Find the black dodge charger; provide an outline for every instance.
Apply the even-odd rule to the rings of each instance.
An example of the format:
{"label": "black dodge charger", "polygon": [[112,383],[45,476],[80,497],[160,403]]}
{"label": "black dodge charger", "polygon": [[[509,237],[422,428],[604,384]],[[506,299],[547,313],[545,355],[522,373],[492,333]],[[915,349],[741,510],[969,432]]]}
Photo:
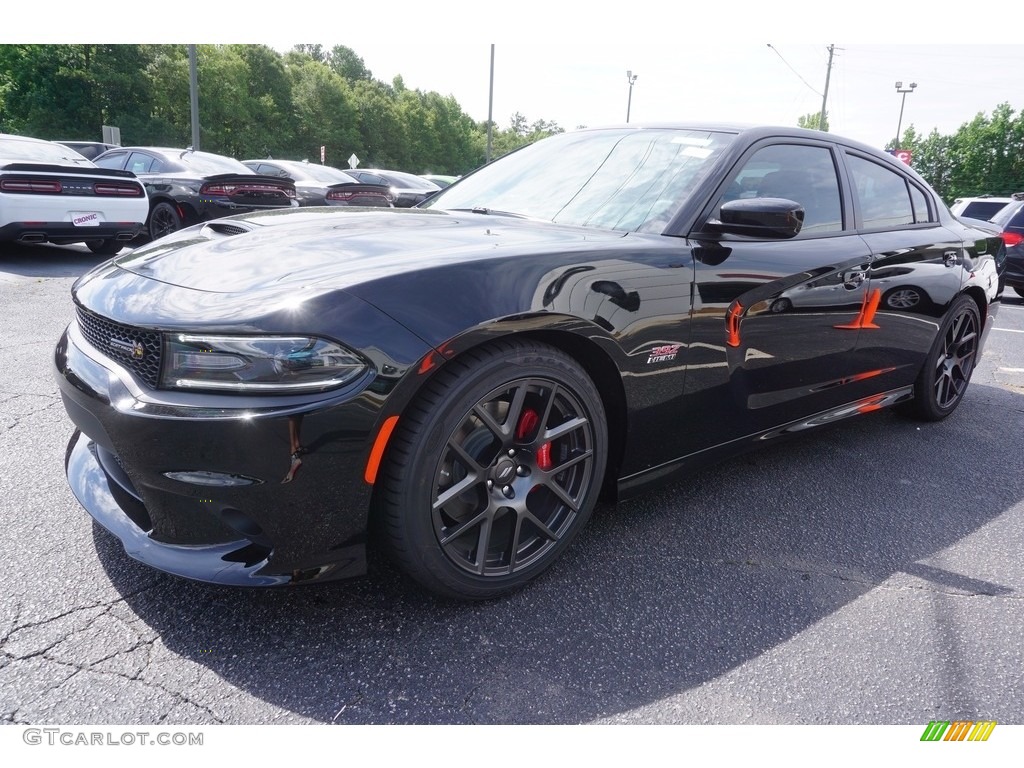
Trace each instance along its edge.
{"label": "black dodge charger", "polygon": [[581,531],[600,495],[618,499],[758,444],[891,405],[925,421],[945,418],[960,404],[998,307],[1000,238],[959,222],[915,171],[881,151],[830,134],[800,129],[679,124],[582,130],[549,138],[488,164],[416,209],[305,209],[245,214],[184,229],[95,268],[72,288],[76,315],[54,352],[66,412],[77,427],[67,450],[67,479],[84,508],[137,559],[173,574],[228,585],[284,585],[364,573],[368,549],[386,551],[403,570],[436,594],[485,599],[520,587],[550,566]]}

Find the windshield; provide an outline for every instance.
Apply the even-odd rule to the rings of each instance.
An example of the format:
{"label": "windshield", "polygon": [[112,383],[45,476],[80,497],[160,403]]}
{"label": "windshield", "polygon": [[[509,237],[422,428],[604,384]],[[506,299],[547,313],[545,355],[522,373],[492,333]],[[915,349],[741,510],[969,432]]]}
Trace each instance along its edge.
{"label": "windshield", "polygon": [[735,135],[705,131],[625,128],[560,134],[500,158],[432,198],[422,207],[452,210],[483,210],[520,215],[560,223],[615,230],[660,233],[724,149],[733,141]]}

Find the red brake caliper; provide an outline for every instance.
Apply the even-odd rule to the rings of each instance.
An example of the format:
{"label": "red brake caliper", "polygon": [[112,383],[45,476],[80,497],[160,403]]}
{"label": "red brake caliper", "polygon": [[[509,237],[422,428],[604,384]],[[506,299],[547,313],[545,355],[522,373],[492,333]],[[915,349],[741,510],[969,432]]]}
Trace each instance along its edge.
{"label": "red brake caliper", "polygon": [[[516,429],[516,440],[524,440],[537,428],[539,421],[539,416],[535,410],[531,409],[525,409],[522,414]],[[539,468],[545,471],[550,470],[552,465],[551,458],[551,445],[550,441],[540,446],[536,453],[536,460]]]}

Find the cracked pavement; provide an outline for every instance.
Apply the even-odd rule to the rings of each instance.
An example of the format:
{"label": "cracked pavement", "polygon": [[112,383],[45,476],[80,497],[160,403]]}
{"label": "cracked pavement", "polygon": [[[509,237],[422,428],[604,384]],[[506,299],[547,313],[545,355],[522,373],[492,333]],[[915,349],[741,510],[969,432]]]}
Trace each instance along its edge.
{"label": "cracked pavement", "polygon": [[588,528],[559,564],[530,588],[501,601],[466,606],[425,597],[384,563],[373,561],[369,577],[346,583],[275,591],[237,590],[187,582],[140,566],[79,507],[63,480],[63,455],[71,431],[50,372],[50,351],[71,316],[69,285],[98,259],[80,247],[0,249],[0,513],[5,583],[0,599],[0,722],[38,725],[276,723],[758,723],[923,724],[932,719],[992,719],[1002,723],[1023,723],[1024,566],[1018,550],[1024,533],[1024,478],[1019,470],[1024,419],[1024,301],[1007,297],[967,397],[955,417],[937,425],[920,425],[884,411],[744,456],[617,507],[600,507]]}

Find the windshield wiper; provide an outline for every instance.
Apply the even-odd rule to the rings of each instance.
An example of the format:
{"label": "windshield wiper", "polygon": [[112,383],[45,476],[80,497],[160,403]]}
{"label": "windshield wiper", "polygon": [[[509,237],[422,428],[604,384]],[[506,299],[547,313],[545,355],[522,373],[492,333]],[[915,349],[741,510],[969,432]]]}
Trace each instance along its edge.
{"label": "windshield wiper", "polygon": [[503,211],[492,209],[482,206],[475,206],[471,208],[461,208],[447,209],[458,212],[470,212],[475,214],[499,216],[517,218],[523,219],[528,218],[526,215],[513,212]]}

